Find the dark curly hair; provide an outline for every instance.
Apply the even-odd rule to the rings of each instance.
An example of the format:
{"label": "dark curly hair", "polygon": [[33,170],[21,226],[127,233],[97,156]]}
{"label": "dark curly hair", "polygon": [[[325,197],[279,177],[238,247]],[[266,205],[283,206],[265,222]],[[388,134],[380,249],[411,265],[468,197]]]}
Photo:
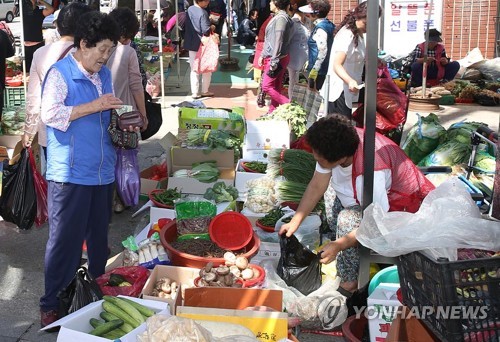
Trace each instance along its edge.
{"label": "dark curly hair", "polygon": [[130,8],[126,7],[118,7],[113,10],[109,13],[110,17],[114,19],[118,24],[120,28],[120,37],[127,39],[133,39],[139,30],[140,25],[136,15]]}
{"label": "dark curly hair", "polygon": [[290,0],[272,0],[277,8],[281,10],[287,10],[289,8],[290,4]]}
{"label": "dark curly hair", "polygon": [[117,23],[107,14],[96,11],[92,11],[82,15],[77,25],[74,36],[74,47],[80,48],[81,41],[85,41],[88,48],[95,47],[97,43],[107,39],[111,40],[115,44],[117,43],[120,37],[120,31]]}
{"label": "dark curly hair", "polygon": [[359,138],[355,129],[349,121],[349,120],[339,116],[331,116],[322,118],[313,124],[307,131],[305,137],[307,142],[316,153],[330,162],[336,162],[345,157],[349,157],[354,155],[359,145]]}
{"label": "dark curly hair", "polygon": [[76,26],[79,21],[80,16],[91,11],[92,10],[89,6],[84,3],[77,2],[73,2],[68,5],[64,6],[60,11],[56,21],[58,33],[62,36],[73,36],[76,30]]}
{"label": "dark curly hair", "polygon": [[331,7],[330,3],[326,0],[312,0],[310,3],[311,8],[315,11],[316,16],[319,18],[326,18],[331,9]]}
{"label": "dark curly hair", "polygon": [[[356,25],[356,21],[367,17],[368,1],[364,1],[357,6],[353,9],[348,11],[348,12],[341,23],[335,31],[335,35],[342,27],[347,26],[350,31],[354,34],[354,43],[357,48],[360,34],[359,33]],[[379,4],[379,12],[378,17],[380,17],[382,13],[382,9]]]}

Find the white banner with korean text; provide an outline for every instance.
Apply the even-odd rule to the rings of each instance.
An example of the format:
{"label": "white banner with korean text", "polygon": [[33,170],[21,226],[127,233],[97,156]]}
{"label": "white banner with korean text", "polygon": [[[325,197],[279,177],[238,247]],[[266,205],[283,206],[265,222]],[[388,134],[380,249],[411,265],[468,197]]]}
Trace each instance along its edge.
{"label": "white banner with korean text", "polygon": [[424,33],[427,27],[428,18],[430,14],[429,28],[437,28],[441,33],[443,6],[443,0],[434,0],[431,8],[431,2],[427,0],[384,0],[384,31],[383,50],[387,53],[395,57],[407,56],[417,45],[425,40]]}

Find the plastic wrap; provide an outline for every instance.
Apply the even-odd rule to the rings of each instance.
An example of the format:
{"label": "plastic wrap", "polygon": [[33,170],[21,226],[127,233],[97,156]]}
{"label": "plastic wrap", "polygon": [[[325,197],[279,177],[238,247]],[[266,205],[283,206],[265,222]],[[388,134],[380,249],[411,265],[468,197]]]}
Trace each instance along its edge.
{"label": "plastic wrap", "polygon": [[451,259],[456,258],[456,251],[450,255],[450,249],[465,248],[473,248],[496,251],[500,249],[500,233],[498,221],[492,221],[481,218],[479,210],[476,204],[472,199],[464,184],[460,179],[453,177],[443,183],[427,195],[418,211],[414,214],[405,212],[385,212],[378,204],[372,204],[365,210],[363,219],[356,233],[357,240],[365,246],[384,256],[393,257],[429,248],[446,249],[441,251],[433,251],[432,256],[437,257],[442,256]]}

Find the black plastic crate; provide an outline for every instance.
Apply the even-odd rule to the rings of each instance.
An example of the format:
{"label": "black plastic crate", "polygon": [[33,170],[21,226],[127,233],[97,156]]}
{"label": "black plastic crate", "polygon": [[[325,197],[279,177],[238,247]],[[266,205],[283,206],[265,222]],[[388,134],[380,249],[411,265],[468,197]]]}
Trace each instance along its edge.
{"label": "black plastic crate", "polygon": [[500,257],[465,260],[451,262],[443,257],[436,261],[419,252],[416,252],[400,256],[398,269],[404,304],[415,310],[421,320],[443,341],[460,341],[475,342],[500,341]]}

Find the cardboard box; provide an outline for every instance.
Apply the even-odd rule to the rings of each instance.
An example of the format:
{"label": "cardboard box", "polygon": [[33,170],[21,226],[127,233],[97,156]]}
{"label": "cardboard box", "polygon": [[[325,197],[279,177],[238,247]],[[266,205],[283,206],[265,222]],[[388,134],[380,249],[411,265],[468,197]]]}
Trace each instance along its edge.
{"label": "cardboard box", "polygon": [[369,320],[370,342],[376,342],[385,341],[386,339],[392,322],[396,316],[398,309],[401,304],[397,298],[396,293],[400,286],[399,284],[381,283],[377,287],[368,298],[367,302],[368,306],[367,312]]}
{"label": "cardboard box", "polygon": [[[88,321],[92,318],[100,318],[99,315],[103,310],[102,305],[103,300],[101,300],[90,304],[73,313],[66,316],[40,330],[46,330],[58,326],[62,326],[57,337],[57,341],[63,342],[70,341],[89,342],[96,341],[109,341],[109,339],[88,334],[93,328]],[[170,316],[170,314],[167,303],[158,301],[146,300],[133,297],[125,297],[131,300],[133,300],[151,309],[157,313],[167,316]],[[146,323],[144,323],[119,339],[122,342],[135,342],[138,334],[140,334],[146,330]]]}
{"label": "cardboard box", "polygon": [[[177,296],[170,298],[161,298],[152,295],[156,282],[161,278],[169,278],[185,288],[194,287],[194,279],[199,276],[199,269],[186,267],[173,266],[157,265],[151,273],[141,292],[141,298],[166,302],[170,305],[170,311],[173,315],[175,312],[175,303],[177,299]],[[177,291],[177,295],[181,296],[181,291]]]}
{"label": "cardboard box", "polygon": [[179,130],[190,129],[203,129],[226,130],[243,140],[245,135],[245,127],[244,108],[240,107],[235,107],[231,109],[221,109],[207,108],[203,109],[187,108],[179,108]]}
{"label": "cardboard box", "polygon": [[145,169],[140,172],[141,190],[141,194],[148,195],[152,190],[159,189],[163,189],[167,187],[168,179],[168,177],[163,178],[159,180],[155,180],[149,179],[150,177],[154,176],[154,170],[155,166],[152,166],[146,169]]}
{"label": "cardboard box", "polygon": [[266,161],[268,152],[270,149],[279,148],[289,148],[290,142],[290,131],[288,123],[285,121],[274,121],[247,121],[247,133],[245,137],[243,148],[243,158],[247,160]]}
{"label": "cardboard box", "polygon": [[248,187],[246,186],[246,182],[250,180],[255,179],[261,178],[266,176],[266,174],[258,173],[246,172],[241,165],[242,162],[249,161],[253,160],[246,160],[240,159],[237,164],[235,173],[235,177],[234,186],[239,191],[239,196],[238,200],[242,201],[246,201],[246,195],[248,191]]}
{"label": "cardboard box", "polygon": [[205,320],[237,324],[244,326],[253,332],[255,337],[260,341],[264,342],[284,340],[288,337],[288,321],[286,313],[276,311],[272,312],[263,312],[247,310],[218,309],[212,308],[205,308],[181,306],[177,310],[176,315],[181,317],[190,318],[196,320]]}
{"label": "cardboard box", "polygon": [[[234,167],[234,150],[229,150],[221,151],[213,150],[207,153],[207,149],[191,149],[174,146],[171,149],[171,161],[172,165],[168,168],[173,172],[183,169],[191,169],[193,163],[209,161],[216,161],[218,167],[220,171],[220,175],[218,181],[222,181],[228,185],[234,185],[235,170]],[[215,182],[211,183],[204,183],[199,181],[194,178],[176,177],[170,176],[168,182],[168,188],[178,188],[184,194],[196,194],[201,195],[205,193],[206,189],[212,187]]]}
{"label": "cardboard box", "polygon": [[[176,308],[176,315],[196,319],[201,319],[239,324],[243,325],[253,331],[259,340],[267,342],[271,340],[276,341],[286,338],[288,329],[287,314],[282,311],[282,291],[277,290],[259,289],[221,288],[201,287],[203,288],[196,288],[186,289],[185,293],[184,304]],[[243,309],[250,307],[263,305],[273,308],[276,312],[261,312]]]}

